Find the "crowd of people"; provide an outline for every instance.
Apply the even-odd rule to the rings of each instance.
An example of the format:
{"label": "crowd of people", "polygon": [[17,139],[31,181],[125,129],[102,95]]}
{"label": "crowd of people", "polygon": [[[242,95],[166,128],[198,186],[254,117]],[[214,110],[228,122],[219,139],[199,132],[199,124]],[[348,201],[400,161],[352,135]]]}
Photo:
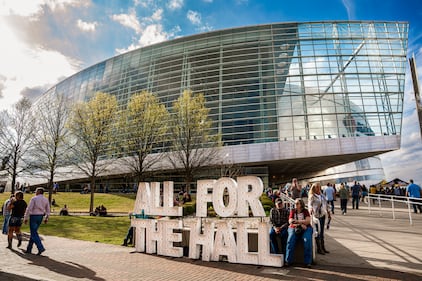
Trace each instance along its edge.
{"label": "crowd of people", "polygon": [[[359,210],[359,203],[365,202],[369,193],[378,194],[385,191],[393,190],[396,195],[409,197],[412,202],[414,213],[422,213],[422,201],[420,200],[422,191],[421,187],[410,180],[410,184],[406,187],[394,186],[391,188],[382,188],[374,189],[375,186],[371,186],[370,189],[356,181],[350,186],[346,183],[342,183],[337,186],[328,182],[323,188],[319,182],[302,187],[295,177],[291,182],[275,190],[267,189],[266,194],[273,201],[275,205],[270,211],[270,218],[271,228],[269,233],[270,239],[270,249],[271,253],[285,254],[285,266],[291,265],[294,260],[294,253],[297,240],[302,241],[304,248],[304,255],[303,260],[306,266],[310,267],[312,262],[312,235],[315,234],[315,241],[317,253],[323,255],[327,254],[330,252],[326,249],[324,231],[330,227],[331,216],[335,213],[335,202],[339,197],[340,201],[340,208],[342,215],[346,215],[349,201],[351,201],[352,209]],[[288,198],[294,200],[295,204],[292,208],[283,198]]]}
{"label": "crowd of people", "polygon": [[45,250],[38,233],[38,230],[42,222],[47,223],[50,213],[50,203],[47,198],[43,196],[44,190],[43,188],[37,188],[35,192],[35,196],[30,199],[29,203],[28,205],[24,199],[24,192],[20,190],[17,191],[13,194],[4,202],[3,207],[4,222],[3,223],[2,233],[8,236],[8,244],[7,248],[12,249],[13,239],[13,234],[15,234],[18,241],[17,246],[19,248],[22,244],[22,238],[21,227],[23,223],[26,224],[29,222],[30,236],[25,253],[31,254],[34,243],[38,250],[37,255],[41,255]]}
{"label": "crowd of people", "polygon": [[[315,183],[304,188],[299,183],[295,177],[289,187],[273,192],[269,191],[267,194],[275,203],[275,207],[270,210],[270,221],[271,225],[270,232],[270,253],[284,254],[285,258],[285,266],[290,266],[294,261],[294,257],[297,241],[301,241],[303,245],[304,256],[303,261],[307,267],[311,267],[312,262],[313,234],[315,230],[316,236],[315,240],[317,248],[317,252],[324,255],[330,253],[325,247],[324,229],[326,224],[331,218],[331,214],[334,210],[334,203],[335,190],[331,185],[326,188],[326,192],[322,192],[320,183]],[[294,206],[290,207],[279,195],[282,193],[294,200]],[[303,198],[307,196],[307,205]]]}

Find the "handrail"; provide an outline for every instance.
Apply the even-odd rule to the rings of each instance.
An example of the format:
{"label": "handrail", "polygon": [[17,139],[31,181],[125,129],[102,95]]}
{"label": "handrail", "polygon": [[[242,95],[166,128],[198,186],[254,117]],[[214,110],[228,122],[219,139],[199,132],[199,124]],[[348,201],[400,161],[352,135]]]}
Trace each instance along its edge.
{"label": "handrail", "polygon": [[422,206],[422,199],[418,198],[411,198],[403,196],[392,195],[380,194],[368,194],[367,198],[368,200],[368,210],[370,214],[371,212],[371,202],[377,200],[379,209],[380,211],[380,216],[382,216],[382,206],[381,201],[391,202],[391,208],[394,221],[396,218],[395,214],[396,210],[394,203],[399,202],[407,205],[407,210],[409,217],[409,222],[412,226],[413,225],[412,214],[412,205],[414,204]]}
{"label": "handrail", "polygon": [[283,193],[280,193],[279,195],[281,199],[282,199],[284,203],[285,201],[286,208],[287,206],[289,210],[293,209],[295,206],[295,200]]}

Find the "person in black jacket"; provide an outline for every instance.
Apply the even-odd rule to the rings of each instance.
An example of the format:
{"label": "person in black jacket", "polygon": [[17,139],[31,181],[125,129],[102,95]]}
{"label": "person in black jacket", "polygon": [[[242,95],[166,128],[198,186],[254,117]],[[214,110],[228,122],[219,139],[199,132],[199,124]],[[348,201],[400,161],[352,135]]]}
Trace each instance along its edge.
{"label": "person in black jacket", "polygon": [[17,191],[8,208],[11,212],[11,216],[9,220],[8,239],[8,244],[7,248],[12,249],[13,231],[17,235],[18,242],[17,246],[20,247],[22,243],[21,227],[26,209],[27,208],[27,204],[23,199],[24,196],[22,191]]}

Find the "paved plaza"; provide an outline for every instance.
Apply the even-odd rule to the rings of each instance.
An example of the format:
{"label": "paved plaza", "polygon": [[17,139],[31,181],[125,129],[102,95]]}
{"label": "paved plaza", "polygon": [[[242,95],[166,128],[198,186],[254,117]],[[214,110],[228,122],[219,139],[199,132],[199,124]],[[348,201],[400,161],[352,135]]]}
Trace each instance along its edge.
{"label": "paved plaza", "polygon": [[316,264],[309,269],[298,265],[286,268],[233,264],[225,262],[205,262],[183,258],[172,258],[134,252],[134,248],[95,243],[48,236],[43,236],[46,252],[41,256],[24,254],[20,249],[25,249],[26,240],[21,248],[17,250],[15,239],[13,251],[8,249],[6,236],[0,235],[0,280],[14,280],[21,281],[44,280],[66,281],[71,280],[93,280],[97,281],[112,280],[120,281],[129,280],[258,280],[422,280],[422,214],[412,215],[413,225],[411,225],[405,211],[396,213],[396,219],[393,221],[391,212],[374,210],[370,214],[365,206],[358,210],[350,210],[345,216],[334,214],[330,229],[326,233],[326,244],[331,253],[324,256],[318,255]]}

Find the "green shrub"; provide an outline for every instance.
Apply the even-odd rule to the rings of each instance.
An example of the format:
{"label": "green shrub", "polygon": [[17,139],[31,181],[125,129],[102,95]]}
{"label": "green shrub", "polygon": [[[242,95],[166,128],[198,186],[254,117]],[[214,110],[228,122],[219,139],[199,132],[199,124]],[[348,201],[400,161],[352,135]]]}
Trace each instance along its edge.
{"label": "green shrub", "polygon": [[260,195],[260,200],[263,206],[267,205],[270,206],[270,210],[273,206],[274,208],[274,202],[272,202],[272,200],[264,193],[262,193],[261,197]]}
{"label": "green shrub", "polygon": [[268,211],[269,212],[273,207],[274,206],[268,205],[263,205],[264,211],[267,212]]}
{"label": "green shrub", "polygon": [[183,216],[187,216],[192,215],[196,212],[196,202],[188,202],[183,205]]}

